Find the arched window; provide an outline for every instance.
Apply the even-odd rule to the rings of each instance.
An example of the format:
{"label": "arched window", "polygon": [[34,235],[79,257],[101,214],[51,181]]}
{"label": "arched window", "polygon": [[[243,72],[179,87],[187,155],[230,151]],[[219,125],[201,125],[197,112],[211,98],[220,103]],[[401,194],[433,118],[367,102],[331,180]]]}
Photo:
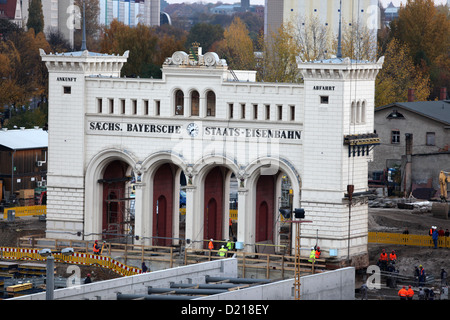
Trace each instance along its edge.
{"label": "arched window", "polygon": [[192,91],[191,96],[191,116],[199,116],[199,109],[200,97],[198,91]]}
{"label": "arched window", "polygon": [[356,112],[356,106],[354,100],[351,105],[350,124],[355,124]]}
{"label": "arched window", "polygon": [[361,102],[359,101],[357,102],[356,113],[356,122],[354,123],[360,123],[361,121]]}
{"label": "arched window", "polygon": [[184,115],[184,94],[182,90],[177,90],[175,93],[175,115]]}
{"label": "arched window", "polygon": [[361,110],[361,123],[365,123],[366,121],[366,102],[365,99],[362,103]]}
{"label": "arched window", "polygon": [[206,95],[207,101],[207,111],[206,115],[209,116],[215,117],[216,111],[216,96],[214,92],[212,91],[208,91]]}

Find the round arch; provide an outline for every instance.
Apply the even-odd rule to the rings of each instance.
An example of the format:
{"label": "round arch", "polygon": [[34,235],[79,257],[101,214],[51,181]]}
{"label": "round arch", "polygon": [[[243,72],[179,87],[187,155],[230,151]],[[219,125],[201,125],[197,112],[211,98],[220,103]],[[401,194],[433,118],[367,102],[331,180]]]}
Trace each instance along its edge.
{"label": "round arch", "polygon": [[110,163],[118,160],[123,162],[129,166],[129,168],[134,168],[136,164],[135,160],[127,153],[116,149],[107,149],[94,156],[88,164],[86,169],[85,178],[85,195],[84,218],[84,232],[86,240],[99,239],[102,232],[103,192],[103,185],[98,181],[102,179],[106,169]]}

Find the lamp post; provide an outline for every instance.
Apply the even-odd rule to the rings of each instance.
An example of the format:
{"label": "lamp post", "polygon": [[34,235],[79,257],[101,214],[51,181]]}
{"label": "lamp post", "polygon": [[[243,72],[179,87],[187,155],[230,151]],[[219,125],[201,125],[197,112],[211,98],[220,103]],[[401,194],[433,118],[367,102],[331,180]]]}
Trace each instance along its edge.
{"label": "lamp post", "polygon": [[53,300],[54,298],[54,258],[53,254],[56,253],[62,254],[64,256],[69,256],[73,254],[75,249],[71,248],[65,248],[60,251],[56,252],[52,252],[51,249],[43,249],[38,252],[41,256],[46,257],[46,300]]}

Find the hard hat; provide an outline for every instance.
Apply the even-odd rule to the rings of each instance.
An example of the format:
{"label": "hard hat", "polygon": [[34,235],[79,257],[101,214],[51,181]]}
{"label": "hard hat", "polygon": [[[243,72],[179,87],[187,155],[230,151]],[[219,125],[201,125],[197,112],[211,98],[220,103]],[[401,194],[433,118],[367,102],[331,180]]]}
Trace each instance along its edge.
{"label": "hard hat", "polygon": [[419,265],[419,268],[423,266],[421,265]]}
{"label": "hard hat", "polygon": [[311,250],[314,250],[314,247],[311,247]]}
{"label": "hard hat", "polygon": [[320,247],[318,247],[316,248],[320,250]]}

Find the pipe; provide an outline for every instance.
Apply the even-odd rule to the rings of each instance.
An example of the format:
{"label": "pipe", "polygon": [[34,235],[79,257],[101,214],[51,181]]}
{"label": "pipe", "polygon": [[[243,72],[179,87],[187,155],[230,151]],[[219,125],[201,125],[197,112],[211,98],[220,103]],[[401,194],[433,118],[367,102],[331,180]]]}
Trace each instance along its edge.
{"label": "pipe", "polygon": [[206,276],[205,278],[206,282],[215,282],[226,281],[230,283],[247,283],[245,284],[252,283],[270,283],[271,281],[272,280],[262,279],[240,278],[236,278],[218,277],[214,277]]}
{"label": "pipe", "polygon": [[172,283],[170,287],[173,288],[189,288],[208,289],[226,289],[235,288],[239,286],[238,284],[225,283],[219,284],[196,284]]}
{"label": "pipe", "polygon": [[226,289],[184,289],[164,288],[148,288],[148,294],[161,293],[165,293],[184,294],[188,294],[207,295],[218,294],[223,293],[229,291]]}
{"label": "pipe", "polygon": [[117,296],[117,300],[134,300],[138,299],[149,300],[188,300],[193,299],[198,297],[192,296],[172,295],[155,295],[135,294],[124,294],[118,293]]}

